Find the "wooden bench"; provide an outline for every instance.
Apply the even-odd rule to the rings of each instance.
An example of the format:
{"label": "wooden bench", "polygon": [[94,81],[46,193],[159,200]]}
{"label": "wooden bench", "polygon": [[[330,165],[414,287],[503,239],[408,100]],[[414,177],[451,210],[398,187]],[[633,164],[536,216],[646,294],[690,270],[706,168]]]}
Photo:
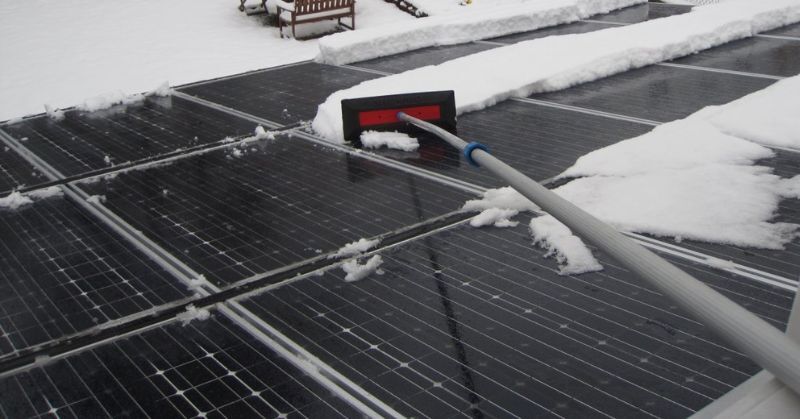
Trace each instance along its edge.
{"label": "wooden bench", "polygon": [[[295,37],[295,25],[300,24],[328,20],[337,19],[339,25],[343,26],[351,30],[355,28],[355,0],[296,0],[289,2],[282,0],[276,0],[278,24],[281,37],[283,37],[282,30],[284,24],[292,26],[292,36]],[[350,17],[351,22],[350,26],[344,24],[340,19]]]}

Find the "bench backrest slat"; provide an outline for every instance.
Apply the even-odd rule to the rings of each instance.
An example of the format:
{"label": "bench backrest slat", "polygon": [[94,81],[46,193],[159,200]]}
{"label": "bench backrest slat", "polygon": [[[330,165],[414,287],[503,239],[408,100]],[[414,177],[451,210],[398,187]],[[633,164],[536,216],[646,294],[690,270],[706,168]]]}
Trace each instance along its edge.
{"label": "bench backrest slat", "polygon": [[294,4],[295,6],[295,14],[301,15],[302,14],[308,14],[322,12],[352,6],[356,0],[295,0]]}

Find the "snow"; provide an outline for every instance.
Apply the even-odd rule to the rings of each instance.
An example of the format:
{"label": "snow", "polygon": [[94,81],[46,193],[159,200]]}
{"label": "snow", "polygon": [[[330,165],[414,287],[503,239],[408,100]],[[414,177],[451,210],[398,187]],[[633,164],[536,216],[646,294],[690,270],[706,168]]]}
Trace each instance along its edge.
{"label": "snow", "polygon": [[341,265],[346,274],[345,279],[346,282],[353,282],[361,280],[374,273],[381,275],[383,273],[379,268],[383,261],[381,255],[374,255],[363,264],[361,264],[357,258],[352,259],[345,262]]}
{"label": "snow", "polygon": [[64,111],[60,109],[55,108],[48,104],[44,104],[45,112],[49,118],[53,119],[55,121],[60,121],[64,119]]}
{"label": "snow", "polygon": [[[542,38],[493,49],[445,62],[439,65],[422,67],[402,73],[367,81],[353,87],[332,93],[319,108],[313,123],[314,132],[333,142],[343,142],[341,111],[341,99],[425,91],[455,90],[458,114],[486,108],[510,97],[524,97],[534,93],[558,90],[636,68],[694,53],[763,31],[800,21],[800,0],[766,0],[755,2],[748,0],[733,0],[727,2],[695,8],[689,13],[587,33]],[[497,65],[511,62],[515,65]]]}
{"label": "snow", "polygon": [[700,117],[692,117],[659,126],[647,134],[620,142],[580,157],[574,165],[562,173],[559,178],[599,175],[608,176],[628,176],[660,170],[678,170],[687,169],[706,164],[737,165],[750,165],[758,160],[772,157],[774,153],[768,148],[723,133]]}
{"label": "snow", "polygon": [[419,147],[419,143],[417,139],[412,137],[405,133],[393,132],[369,131],[365,131],[361,134],[360,138],[362,145],[366,148],[376,149],[382,147],[410,152],[416,151]]}
{"label": "snow", "polygon": [[726,133],[765,145],[800,149],[800,77],[795,76],[778,82],[765,89],[749,95],[728,104],[709,117],[709,121],[722,131]]}
{"label": "snow", "polygon": [[488,208],[477,215],[470,220],[470,225],[473,227],[480,227],[490,225],[497,227],[514,227],[518,225],[518,222],[509,219],[515,216],[520,212],[518,210],[501,208]]}
{"label": "snow", "polygon": [[33,200],[19,192],[15,191],[4,197],[0,198],[0,208],[5,208],[15,210],[25,205],[33,203]]}
{"label": "snow", "polygon": [[354,256],[365,252],[375,247],[380,243],[380,239],[372,239],[360,238],[359,240],[349,243],[348,243],[339,249],[333,254],[327,257],[329,259]]}
{"label": "snow", "polygon": [[86,202],[91,203],[98,205],[103,203],[106,202],[106,197],[103,195],[92,195],[87,198],[86,197]]}
{"label": "snow", "polygon": [[376,27],[361,31],[344,32],[326,37],[319,42],[319,55],[315,58],[319,62],[340,65],[432,46],[457,44],[528,31],[575,21],[612,10],[645,2],[645,0],[510,0],[480,1],[466,7],[447,1],[435,0],[418,5],[429,17]]}
{"label": "snow", "polygon": [[548,250],[544,257],[554,256],[559,264],[559,275],[573,275],[603,270],[602,266],[595,258],[580,238],[572,234],[571,230],[550,215],[545,215],[532,219],[529,226],[534,243]]}
{"label": "snow", "polygon": [[191,305],[187,305],[185,311],[180,313],[176,315],[176,319],[182,322],[183,327],[184,326],[188,325],[191,321],[196,320],[202,321],[207,320],[210,316],[209,310],[204,308],[200,309],[196,308],[193,304],[189,304]]}
{"label": "snow", "polygon": [[510,209],[518,211],[541,211],[538,207],[511,187],[504,187],[495,189],[489,189],[482,194],[481,199],[468,200],[461,209],[465,211],[482,211],[495,208]]}
{"label": "snow", "polygon": [[[317,40],[301,41],[279,38],[278,29],[264,25],[261,16],[247,16],[238,10],[234,1],[206,0],[144,0],[124,2],[106,2],[90,0],[72,0],[67,2],[34,1],[0,1],[0,54],[3,58],[0,74],[0,121],[40,112],[46,102],[55,110],[83,103],[91,107],[94,100],[85,99],[128,93],[146,92],[166,80],[176,85],[311,59],[317,54]],[[415,18],[380,0],[359,0],[356,5],[358,29]],[[310,29],[315,23],[298,26],[299,31]],[[165,94],[164,90],[156,89],[156,93]]]}
{"label": "snow", "polygon": [[37,200],[45,199],[56,196],[62,196],[63,192],[60,187],[56,186],[46,188],[32,191],[24,194],[17,191],[12,192],[8,195],[4,197],[0,197],[0,209],[6,209],[15,210],[21,207],[32,203]]}
{"label": "snow", "polygon": [[[264,127],[260,125],[255,128],[254,135],[255,139],[259,140],[264,139],[274,140],[275,138],[276,132],[272,131],[268,131],[263,128]],[[232,142],[233,140],[228,138],[226,137],[222,142]]]}
{"label": "snow", "polygon": [[[758,160],[773,157],[772,151],[749,140],[770,144],[795,145],[792,140],[797,137],[797,112],[785,111],[782,106],[790,106],[800,92],[799,75],[722,106],[706,108],[684,119],[663,125],[646,134],[597,150],[578,159],[574,165],[562,173],[559,178],[584,176],[554,190],[565,198],[621,230],[749,247],[780,249],[798,236],[799,225],[772,221],[782,199],[800,197],[800,175],[787,179],[773,174],[771,168],[755,165]],[[739,128],[761,125],[766,132],[762,135],[752,135],[751,131]]]}

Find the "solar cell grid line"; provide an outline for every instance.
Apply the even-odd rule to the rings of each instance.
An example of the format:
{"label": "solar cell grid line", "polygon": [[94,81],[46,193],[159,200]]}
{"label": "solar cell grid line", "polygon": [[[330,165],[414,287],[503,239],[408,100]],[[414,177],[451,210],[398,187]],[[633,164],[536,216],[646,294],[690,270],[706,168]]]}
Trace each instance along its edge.
{"label": "solar cell grid line", "polygon": [[706,72],[674,67],[650,66],[632,70],[595,81],[575,86],[569,89],[555,92],[530,95],[530,98],[630,116],[661,122],[667,122],[683,118],[707,106],[724,104],[764,88],[772,84],[773,80],[726,74]]}
{"label": "solar cell grid line", "polygon": [[[587,401],[582,400],[573,393],[568,394],[551,386],[546,382],[536,379],[535,373],[540,372],[539,368],[550,369],[554,370],[556,374],[563,374],[564,379],[573,380],[571,385],[579,387],[584,385],[588,387],[588,383],[582,381],[576,376],[571,373],[557,367],[549,364],[545,361],[534,358],[526,360],[536,362],[536,371],[522,370],[519,365],[525,362],[525,359],[517,360],[514,363],[498,360],[496,352],[488,353],[476,346],[464,344],[467,349],[473,350],[482,356],[489,358],[493,358],[499,364],[494,367],[504,368],[514,374],[518,374],[529,379],[533,379],[546,386],[565,397],[575,400],[595,415],[611,416],[610,413],[599,410],[599,407],[590,405]],[[395,305],[387,301],[376,296],[376,298],[387,304],[388,308],[401,311],[421,324],[427,323],[431,320],[426,320],[420,317],[424,315],[419,312],[424,311],[429,307],[414,307],[410,304],[405,304]],[[628,404],[628,403],[609,394],[603,394],[601,397],[604,404],[612,404],[616,403],[629,406],[626,408],[635,410],[640,414],[647,414],[647,412],[640,410]],[[490,337],[482,336],[480,332],[476,331],[471,332],[477,332],[477,336],[471,336],[477,341],[484,339],[488,339],[489,344],[505,346],[502,350],[507,350],[514,355],[523,355],[513,348],[509,347],[502,342],[494,340]],[[516,391],[506,385],[502,390],[527,401],[538,405],[537,399],[530,399],[523,394]],[[459,323],[469,332],[470,327],[464,322]],[[417,295],[414,301],[418,302],[422,301]],[[403,289],[403,292],[409,292],[408,289]],[[518,410],[516,414],[522,414]],[[387,295],[381,292],[380,295]],[[541,351],[541,347],[537,351]],[[536,389],[532,392],[536,393]]]}
{"label": "solar cell grid line", "polygon": [[54,121],[45,117],[33,118],[4,128],[9,134],[19,140],[26,138],[25,145],[40,157],[68,176],[109,168],[114,164],[144,159],[219,141],[227,137],[253,133],[254,125],[250,122],[229,114],[177,97],[163,98],[149,98],[139,106],[120,107],[89,113],[75,110],[68,112],[63,121]]}
{"label": "solar cell grid line", "polygon": [[266,72],[247,75],[207,84],[179,88],[178,91],[187,94],[260,117],[286,124],[313,118],[319,104],[329,95],[337,91],[357,84],[363,81],[377,77],[373,74],[310,62]]}
{"label": "solar cell grid line", "polygon": [[360,68],[389,73],[398,73],[417,68],[430,65],[437,65],[458,58],[495,48],[497,46],[487,43],[475,42],[461,44],[429,47],[359,62],[352,65],[353,68]]}
{"label": "solar cell grid line", "polygon": [[[184,259],[200,263],[216,278],[226,283],[315,256],[324,251],[335,250],[350,241],[388,231],[457,209],[471,195],[428,181],[415,179],[411,174],[396,175],[395,171],[360,158],[318,148],[304,141],[280,138],[274,142],[263,143],[263,150],[249,151],[241,157],[228,158],[224,152],[214,152],[177,161],[167,167],[123,174],[106,184],[80,185],[90,194],[106,195],[106,205]],[[410,196],[414,193],[422,194],[422,213],[418,215]],[[315,174],[321,170],[328,174],[322,189]],[[165,170],[177,176],[162,176]]]}
{"label": "solar cell grid line", "polygon": [[[777,328],[785,328],[793,294],[782,289],[753,283],[749,281],[739,281],[720,275],[715,271],[684,262],[675,262],[688,271],[692,271],[708,285],[736,300],[743,305],[751,307],[755,304],[762,305],[770,310],[760,313],[764,319],[773,322]],[[674,311],[675,307],[671,304],[668,311],[658,307],[663,298],[659,293],[641,285],[636,278],[625,277],[622,269],[612,261],[603,259],[604,270],[595,274],[604,285],[597,285],[593,279],[577,276],[572,279],[594,293],[602,288],[618,298],[629,300],[633,303],[640,304],[661,312],[662,315],[673,316],[673,323],[677,320],[693,325],[701,324]],[[515,264],[531,264],[522,257],[514,254],[505,256],[514,260],[506,266],[516,271]],[[556,273],[552,263],[543,260],[535,264],[535,269],[546,269]],[[501,236],[495,236],[494,240],[501,242],[504,249],[518,244]],[[477,257],[481,256],[468,246],[458,246],[460,251]],[[481,243],[463,235],[462,240],[479,248]],[[559,288],[568,289],[566,285],[544,279],[544,281]],[[523,242],[527,237],[524,233],[518,233],[514,239]],[[607,304],[600,299],[591,298],[597,303]],[[620,286],[628,290],[629,295],[620,291]],[[615,309],[628,310],[621,306],[616,306]]]}
{"label": "solar cell grid line", "polygon": [[83,214],[63,198],[56,197],[38,201],[34,204],[15,211],[0,211],[0,231],[4,239],[0,245],[0,259],[6,267],[3,276],[0,322],[8,345],[0,344],[0,355],[6,356],[45,342],[90,329],[101,323],[123,317],[188,295],[188,291],[172,282],[169,276],[152,262],[124,244],[108,232],[96,221]]}
{"label": "solar cell grid line", "polygon": [[[702,381],[703,377],[691,377],[687,377],[687,385],[692,386],[697,386],[702,389],[703,386],[696,383]],[[354,301],[358,300],[360,302],[356,303],[360,307],[364,307],[364,302],[358,299],[354,296],[348,295],[348,296],[341,297],[345,300]],[[719,355],[719,349],[725,347],[716,347],[714,344],[707,353],[712,354]],[[738,377],[738,381],[744,380],[747,376],[748,371],[746,370],[740,374],[745,374],[743,375],[733,375],[734,378]],[[708,363],[705,361],[696,361],[696,365],[704,366]],[[712,397],[715,397],[723,393],[727,387],[724,387],[720,390],[718,385],[718,388],[719,393]],[[293,285],[293,287],[300,287],[311,282],[304,282]],[[291,300],[291,304],[293,307],[300,303],[300,300]],[[462,260],[470,260],[462,255],[454,256]],[[648,363],[652,363],[657,361],[657,356],[650,359]],[[676,357],[675,352],[669,355],[675,357],[676,360],[681,360],[681,357]],[[381,278],[377,280],[383,284],[387,279],[385,278]],[[398,293],[408,293],[408,289],[403,289]],[[327,287],[326,285],[325,289],[335,289],[339,287]],[[388,287],[397,286],[397,284],[393,281],[393,285],[388,285]],[[509,294],[515,294],[515,290],[510,290]],[[714,372],[719,376],[721,373],[718,371]],[[404,275],[408,275],[408,271],[404,271]],[[448,273],[448,268],[445,268],[444,271]],[[404,310],[408,311],[408,308],[402,307]],[[392,256],[394,257],[397,254],[393,252]],[[731,353],[728,355],[722,355],[725,356],[729,356],[735,353]],[[412,266],[420,266],[419,264],[415,264]],[[386,293],[378,293],[377,294],[383,295]],[[751,364],[750,366],[751,370],[753,367]],[[755,371],[749,371],[750,374]],[[272,307],[275,305],[270,305],[268,306]],[[722,374],[723,378],[726,374]],[[472,273],[473,276],[477,274]],[[651,350],[649,349],[642,349],[645,350]],[[453,242],[450,239],[449,242]],[[418,300],[422,300],[420,297]],[[621,318],[625,320],[625,317]],[[490,301],[494,299],[490,299]]]}
{"label": "solar cell grid line", "polygon": [[27,185],[35,185],[47,181],[44,177],[23,159],[8,147],[0,147],[0,195],[4,195],[13,190],[18,189]]}
{"label": "solar cell grid line", "polygon": [[282,414],[306,417],[317,415],[351,417],[357,414],[353,409],[336,399],[309,377],[296,369],[223,316],[213,316],[210,320],[193,322],[186,326],[176,323],[121,340],[0,380],[0,409],[11,417],[29,417],[47,413],[81,417],[101,413],[105,416],[190,417],[204,414],[220,417],[275,417]]}
{"label": "solar cell grid line", "polygon": [[[475,392],[465,384],[459,383],[454,390],[440,385],[454,378],[444,375],[431,366],[417,360],[410,362],[404,361],[415,357],[389,340],[384,341],[380,336],[347,318],[337,314],[335,309],[320,303],[302,309],[280,300],[279,306],[296,312],[309,322],[317,324],[323,328],[336,328],[329,337],[319,342],[309,341],[307,345],[325,354],[325,358],[337,359],[336,355],[325,348],[332,346],[353,351],[360,361],[360,367],[364,367],[363,362],[370,362],[384,374],[397,373],[412,387],[418,391],[415,396],[400,398],[396,395],[388,392],[378,384],[378,379],[371,380],[352,366],[339,362],[337,366],[358,377],[359,381],[381,389],[375,393],[381,395],[383,399],[400,406],[407,415],[431,417],[441,417],[458,413],[474,413],[474,408],[461,400],[462,396],[456,393],[462,391]],[[432,388],[439,388],[442,395],[428,394],[428,399],[437,409],[436,413],[429,410],[420,411],[417,403],[413,403],[414,398],[421,398]],[[511,412],[490,400],[484,400],[483,404],[490,404],[493,410],[505,416],[513,416]],[[420,346],[416,350],[426,347],[432,352],[436,349],[420,341]],[[427,389],[421,386],[419,380],[428,385]],[[275,321],[281,322],[280,317],[275,317]],[[368,318],[365,323],[375,322]]]}
{"label": "solar cell grid line", "polygon": [[[355,375],[369,391],[379,395],[393,406],[409,416],[440,417],[452,414],[453,404],[458,404],[459,394],[465,391],[474,393],[474,389],[456,381],[453,376],[448,375],[437,369],[452,360],[435,347],[424,341],[414,338],[417,345],[415,351],[428,349],[429,353],[418,359],[411,354],[387,340],[377,344],[364,345],[372,339],[381,340],[388,330],[401,330],[389,322],[383,322],[378,319],[371,319],[353,328],[366,335],[366,338],[358,338],[362,345],[355,345],[332,335],[321,341],[324,345],[310,339],[306,345],[314,349],[316,353],[332,360],[339,360],[336,366],[347,373]],[[478,399],[471,404],[462,400],[461,414],[478,410],[477,401],[481,404],[479,413],[490,416],[519,416],[492,400],[475,395]],[[274,310],[261,306],[260,315],[267,317],[278,324],[282,323],[288,333],[300,333],[293,324],[286,323],[286,319],[279,318]],[[537,414],[554,414],[550,410],[543,407],[535,400],[522,396]],[[311,317],[303,313],[307,321],[314,324],[320,322],[316,319],[336,313],[332,308],[320,307],[331,312],[323,312]],[[351,356],[358,359],[349,365],[334,351],[356,352]],[[416,398],[422,398],[422,393],[430,393],[424,406],[411,401]],[[505,389],[500,383],[490,377],[485,377],[488,383]],[[420,391],[419,379],[428,380],[426,389]],[[380,322],[381,331],[369,329],[370,324]],[[371,378],[366,378],[357,368],[365,369],[365,363]],[[434,361],[424,359],[435,355],[444,356]],[[423,333],[421,328],[415,328],[416,335]],[[385,387],[391,384],[395,385],[394,389]],[[254,307],[258,308],[262,303],[255,303]],[[297,310],[296,307],[289,306],[289,310]],[[486,409],[493,413],[487,415]],[[283,306],[278,299],[278,306]],[[348,333],[355,336],[352,330]],[[399,370],[405,374],[397,374]],[[303,339],[302,335],[297,337]]]}

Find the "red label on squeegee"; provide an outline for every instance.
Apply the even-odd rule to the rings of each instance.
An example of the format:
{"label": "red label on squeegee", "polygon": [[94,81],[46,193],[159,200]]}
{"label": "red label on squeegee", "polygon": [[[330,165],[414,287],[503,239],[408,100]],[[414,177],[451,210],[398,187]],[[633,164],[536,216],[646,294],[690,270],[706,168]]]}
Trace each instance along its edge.
{"label": "red label on squeegee", "polygon": [[428,106],[423,106],[403,108],[393,109],[387,109],[359,112],[359,123],[361,127],[375,126],[400,122],[396,116],[398,112],[403,112],[419,119],[428,121],[433,120],[437,120],[441,118],[440,107],[437,105],[432,105]]}

